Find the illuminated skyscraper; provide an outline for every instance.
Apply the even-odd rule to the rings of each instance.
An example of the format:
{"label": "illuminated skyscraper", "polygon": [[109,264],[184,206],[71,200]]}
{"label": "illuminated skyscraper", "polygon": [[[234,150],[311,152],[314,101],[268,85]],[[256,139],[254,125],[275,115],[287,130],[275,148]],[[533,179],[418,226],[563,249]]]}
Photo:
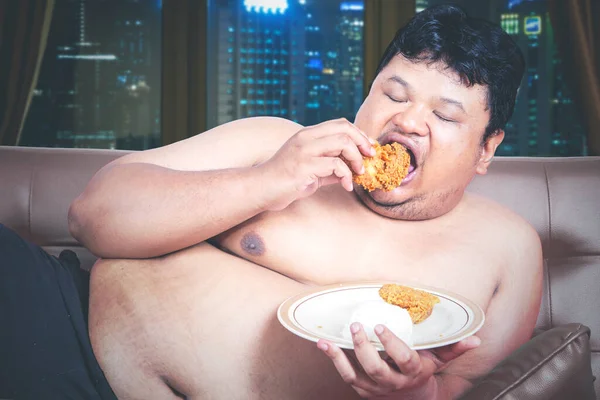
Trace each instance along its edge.
{"label": "illuminated skyscraper", "polygon": [[142,149],[157,146],[159,137],[160,87],[160,53],[158,49],[160,30],[160,9],[131,0],[96,2],[81,0],[61,0],[56,2],[51,30],[38,82],[23,131],[21,144],[57,147],[81,147]]}
{"label": "illuminated skyscraper", "polygon": [[158,8],[148,6],[146,2],[132,0],[120,1],[118,14],[115,15],[112,26],[103,27],[103,32],[97,36],[111,38],[106,44],[106,48],[117,56],[116,103],[120,117],[116,120],[117,142],[117,148],[127,148],[138,149],[154,147],[160,144],[160,98],[161,84],[160,67],[162,62],[160,52],[155,50],[161,42],[160,30],[153,22],[157,22],[158,18],[152,18]]}
{"label": "illuminated skyscraper", "polygon": [[[463,7],[470,16],[483,18],[500,24],[505,31],[512,36],[521,49],[526,60],[526,68],[525,75],[518,94],[514,114],[506,126],[506,136],[498,151],[499,155],[523,156],[572,155],[585,154],[585,136],[567,85],[564,79],[563,65],[555,45],[547,8],[548,0],[454,0],[450,2]],[[416,0],[417,12],[429,6],[450,3],[446,0]]]}
{"label": "illuminated skyscraper", "polygon": [[363,42],[364,8],[363,2],[342,2],[340,5],[340,13],[338,25],[339,45],[337,53],[337,64],[336,69],[339,88],[338,91],[338,100],[340,116],[352,120],[363,100]]}
{"label": "illuminated skyscraper", "polygon": [[362,53],[363,39],[362,32],[364,1],[316,0],[303,0],[306,14],[306,58],[305,62],[306,74],[306,99],[305,124],[311,125],[327,120],[343,116],[352,121],[362,99],[362,84],[363,76]]}
{"label": "illuminated skyscraper", "polygon": [[520,28],[520,18],[519,14],[515,13],[502,13],[501,16],[501,26],[504,31],[511,35],[518,35]]}
{"label": "illuminated skyscraper", "polygon": [[568,89],[565,83],[561,60],[554,42],[553,33],[545,0],[510,0],[507,4],[507,9],[501,16],[501,25],[516,41],[524,53],[526,64],[526,71],[518,96],[514,115],[507,125],[505,139],[499,150],[499,154],[504,155],[538,156],[577,155],[585,153],[584,135]]}
{"label": "illuminated skyscraper", "polygon": [[303,13],[306,17],[305,36],[305,61],[304,65],[305,73],[305,104],[304,117],[302,120],[305,125],[313,125],[321,122],[324,118],[324,113],[326,109],[326,98],[329,94],[327,91],[328,87],[324,82],[323,76],[326,38],[322,26],[318,11],[318,3],[312,0],[298,2],[302,7]]}
{"label": "illuminated skyscraper", "polygon": [[525,57],[526,69],[517,98],[514,114],[505,129],[505,138],[498,150],[499,155],[540,155],[548,151],[546,142],[543,138],[549,130],[549,123],[550,105],[548,100],[550,96],[549,85],[540,85],[540,82],[551,82],[551,73],[548,56],[552,51],[553,44],[547,30],[547,23],[544,19],[545,15],[545,8],[543,4],[536,3],[532,4],[508,3],[510,9],[501,14],[501,26],[517,42]]}
{"label": "illuminated skyscraper", "polygon": [[209,128],[239,118],[262,115],[280,116],[308,125],[343,116],[352,119],[362,100],[362,49],[363,1],[347,2],[336,0],[213,0],[209,4],[209,47],[208,54],[217,56],[210,58],[208,76],[215,76],[219,78],[209,82]]}
{"label": "illuminated skyscraper", "polygon": [[210,42],[215,48],[209,48],[209,54],[218,54],[217,58],[209,66],[209,76],[218,76],[217,82],[210,82],[209,96],[216,99],[215,106],[209,113],[209,126],[215,126],[236,119],[260,115],[278,116],[298,121],[304,119],[305,101],[305,72],[304,68],[305,50],[305,14],[301,12],[297,2],[289,2],[285,0],[216,0],[211,3],[210,15],[216,23],[211,30],[217,39]]}
{"label": "illuminated skyscraper", "polygon": [[91,38],[87,4],[83,0],[57,2],[55,13],[59,16],[52,24],[64,24],[62,34],[49,42],[46,57],[53,59],[44,61],[56,64],[54,68],[41,73],[32,101],[30,114],[24,128],[22,144],[39,142],[43,145],[65,147],[115,147],[116,135],[112,119],[107,116],[113,113],[114,100],[102,86],[116,77],[116,55],[104,51],[100,44]]}

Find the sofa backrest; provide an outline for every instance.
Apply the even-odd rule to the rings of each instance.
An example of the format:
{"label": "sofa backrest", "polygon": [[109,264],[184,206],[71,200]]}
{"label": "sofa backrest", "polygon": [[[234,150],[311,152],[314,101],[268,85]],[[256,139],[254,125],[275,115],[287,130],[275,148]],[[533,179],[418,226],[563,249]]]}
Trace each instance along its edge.
{"label": "sofa backrest", "polygon": [[80,194],[96,171],[114,159],[127,153],[122,151],[106,150],[34,148],[0,146],[0,223],[10,227],[23,237],[41,246],[51,254],[57,255],[64,249],[71,249],[77,253],[84,268],[90,269],[96,259],[71,236],[68,229],[67,214],[70,203]]}
{"label": "sofa backrest", "polygon": [[[581,158],[497,158],[492,164],[488,175],[475,178],[469,190],[489,197],[517,212],[533,225],[542,239],[545,261],[545,283],[543,303],[538,322],[538,329],[544,329],[570,322],[581,322],[592,329],[592,359],[595,375],[600,377],[600,314],[595,307],[600,307],[600,157]],[[14,229],[24,237],[42,246],[51,254],[57,254],[64,248],[73,249],[79,256],[85,268],[90,268],[96,258],[70,236],[67,225],[67,213],[70,202],[79,194],[96,171],[104,165],[127,152],[107,150],[19,148],[0,146],[0,222]],[[596,381],[598,394],[600,390],[600,378]]]}

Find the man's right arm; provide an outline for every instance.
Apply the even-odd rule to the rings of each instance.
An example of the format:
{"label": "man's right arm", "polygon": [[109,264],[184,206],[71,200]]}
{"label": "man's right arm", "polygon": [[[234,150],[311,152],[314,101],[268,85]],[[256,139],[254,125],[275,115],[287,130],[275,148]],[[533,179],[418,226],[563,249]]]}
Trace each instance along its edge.
{"label": "man's right arm", "polygon": [[69,227],[73,236],[100,258],[149,258],[169,253],[204,241],[262,212],[272,200],[273,193],[264,189],[264,177],[255,165],[272,156],[284,142],[302,127],[290,121],[276,118],[255,118],[235,121],[215,128],[197,136],[160,148],[130,154],[118,159],[101,169],[93,178],[84,191],[72,204],[69,211]]}
{"label": "man's right arm", "polygon": [[347,190],[352,190],[352,172],[363,173],[363,155],[374,155],[374,150],[366,136],[346,120],[329,121],[306,128],[287,120],[276,118],[253,118],[235,121],[215,128],[195,137],[160,148],[130,154],[114,161],[103,168],[94,176],[84,191],[73,203],[69,211],[69,227],[72,235],[97,256],[104,258],[150,258],[173,252],[207,240],[265,211],[282,209],[297,199],[312,195],[320,186],[339,183]]}

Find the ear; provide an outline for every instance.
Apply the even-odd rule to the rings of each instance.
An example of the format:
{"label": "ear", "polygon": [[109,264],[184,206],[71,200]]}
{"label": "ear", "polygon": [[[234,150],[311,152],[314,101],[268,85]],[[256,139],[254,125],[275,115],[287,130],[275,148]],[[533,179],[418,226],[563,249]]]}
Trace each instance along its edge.
{"label": "ear", "polygon": [[476,167],[476,172],[481,175],[485,175],[498,147],[504,139],[505,134],[503,130],[499,129],[490,135],[484,144],[482,145],[481,154]]}

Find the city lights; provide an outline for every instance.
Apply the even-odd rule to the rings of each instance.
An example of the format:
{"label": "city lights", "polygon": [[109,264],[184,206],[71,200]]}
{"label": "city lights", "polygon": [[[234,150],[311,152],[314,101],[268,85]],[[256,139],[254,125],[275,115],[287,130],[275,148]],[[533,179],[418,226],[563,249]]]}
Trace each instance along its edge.
{"label": "city lights", "polygon": [[[213,9],[213,18],[218,21],[213,37],[220,38],[216,46],[218,56],[210,67],[218,73],[218,80],[211,81],[211,90],[219,96],[213,107],[209,107],[209,126],[215,126],[235,119],[261,115],[276,115],[306,124],[315,124],[327,119],[343,117],[352,119],[358,109],[363,95],[362,69],[363,46],[362,35],[364,6],[361,0],[335,1],[333,6],[325,6],[323,0],[305,1],[253,1],[223,3]],[[237,33],[234,40],[231,30]]]}
{"label": "city lights", "polygon": [[[514,113],[506,124],[504,140],[498,148],[497,154],[503,156],[569,156],[582,155],[586,153],[585,135],[566,75],[565,65],[569,60],[562,59],[554,41],[550,22],[548,18],[550,0],[499,0],[487,6],[480,0],[462,0],[457,2],[472,16],[488,18],[493,22],[498,23],[506,33],[510,35],[523,52],[526,68],[525,75],[518,93]],[[416,0],[416,11],[432,6],[448,3],[444,0]]]}
{"label": "city lights", "polygon": [[506,33],[513,35],[519,35],[519,14],[512,13],[510,14],[501,14],[501,26]]}
{"label": "city lights", "polygon": [[54,11],[61,23],[52,25],[47,39],[48,43],[35,90],[42,95],[34,95],[21,139],[24,144],[42,146],[135,149],[139,150],[155,147],[160,143],[160,90],[153,90],[160,87],[160,35],[161,11],[156,1],[140,2],[133,0],[121,0],[117,2],[95,2],[87,0],[65,1]]}
{"label": "city lights", "polygon": [[313,58],[309,60],[307,67],[313,69],[322,70],[323,68],[323,64],[321,60],[322,59],[315,58]]}
{"label": "city lights", "polygon": [[244,0],[244,6],[248,12],[261,12],[267,14],[274,14],[278,13],[283,14],[288,8],[288,0]]}
{"label": "city lights", "polygon": [[530,35],[539,35],[542,31],[542,26],[541,17],[536,15],[537,16],[528,16],[524,18],[524,30],[525,34]]}
{"label": "city lights", "polygon": [[[344,117],[352,120],[362,101],[367,82],[364,78],[364,1],[358,0],[226,0],[209,0],[209,27],[206,32],[211,56],[206,58],[208,91],[212,97],[207,107],[207,127],[212,127],[235,119],[263,115],[279,116],[307,125],[316,124],[328,119]],[[88,0],[70,0],[55,11],[66,23],[53,25],[22,141],[29,145],[38,145],[42,134],[47,135],[42,139],[53,146],[66,146],[142,149],[160,144],[161,9],[162,0],[120,0],[116,2],[95,2]],[[497,152],[501,156],[581,155],[585,146],[585,137],[566,75],[565,65],[570,60],[562,60],[553,39],[546,0],[498,0],[493,7],[480,0],[457,0],[472,15],[488,18],[502,27],[523,51],[527,67],[513,114],[505,129],[505,137]],[[448,0],[415,0],[415,12]]]}
{"label": "city lights", "polygon": [[345,11],[363,11],[364,9],[364,4],[361,2],[347,2],[345,3],[341,3],[340,6],[340,10]]}
{"label": "city lights", "polygon": [[60,54],[56,57],[59,59],[66,59],[87,60],[108,61],[112,61],[117,59],[118,58],[114,55],[110,54],[101,55],[103,54],[83,55],[74,55]]}

